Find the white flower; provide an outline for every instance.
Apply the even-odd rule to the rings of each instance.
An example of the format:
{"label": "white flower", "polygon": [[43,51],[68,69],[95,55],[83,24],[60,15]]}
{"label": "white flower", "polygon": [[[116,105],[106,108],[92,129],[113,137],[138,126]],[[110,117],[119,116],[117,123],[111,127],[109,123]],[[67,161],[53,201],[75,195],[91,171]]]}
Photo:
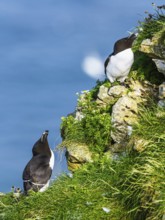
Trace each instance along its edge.
{"label": "white flower", "polygon": [[86,205],[92,205],[92,202],[88,202],[87,200]]}
{"label": "white flower", "polygon": [[132,133],[132,129],[133,131],[132,126],[127,126],[127,132],[129,137]]}
{"label": "white flower", "polygon": [[89,92],[89,90],[85,90],[81,91],[81,94],[85,94]]}
{"label": "white flower", "polygon": [[144,30],[143,29],[142,27],[139,27],[139,30],[140,32]]}
{"label": "white flower", "polygon": [[66,174],[71,178],[73,178],[73,174],[71,173]]}
{"label": "white flower", "polygon": [[106,207],[102,207],[103,211],[107,213],[111,212],[110,211],[110,209]]}

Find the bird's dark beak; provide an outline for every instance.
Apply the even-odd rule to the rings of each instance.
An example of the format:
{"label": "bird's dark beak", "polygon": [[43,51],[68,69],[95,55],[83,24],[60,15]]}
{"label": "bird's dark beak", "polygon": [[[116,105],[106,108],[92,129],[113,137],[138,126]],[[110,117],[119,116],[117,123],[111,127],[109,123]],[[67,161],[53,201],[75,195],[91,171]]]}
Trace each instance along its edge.
{"label": "bird's dark beak", "polygon": [[47,138],[49,131],[47,130],[45,130],[42,135],[41,138],[41,142],[45,142],[45,141]]}

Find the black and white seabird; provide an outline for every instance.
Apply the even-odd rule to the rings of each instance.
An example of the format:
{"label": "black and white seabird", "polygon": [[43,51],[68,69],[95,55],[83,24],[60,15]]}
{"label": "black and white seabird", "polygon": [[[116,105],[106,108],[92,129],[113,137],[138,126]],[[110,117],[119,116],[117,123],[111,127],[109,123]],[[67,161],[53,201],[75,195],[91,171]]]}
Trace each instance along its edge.
{"label": "black and white seabird", "polygon": [[133,42],[135,39],[137,35],[135,34],[133,34],[128,37],[124,38],[123,38],[115,42],[114,47],[113,53],[109,55],[104,64],[105,69],[105,73],[110,82],[112,83],[117,80],[123,83],[127,77],[128,74],[134,61],[134,55],[132,49],[131,49]]}
{"label": "black and white seabird", "polygon": [[30,190],[42,192],[46,190],[47,189],[49,185],[50,179],[54,165],[54,154],[52,150],[50,149],[47,138],[48,134],[48,131],[46,130],[39,139],[34,145],[32,149],[32,154],[33,154],[32,158],[28,163],[25,168],[23,172],[23,184],[25,193],[26,193]]}

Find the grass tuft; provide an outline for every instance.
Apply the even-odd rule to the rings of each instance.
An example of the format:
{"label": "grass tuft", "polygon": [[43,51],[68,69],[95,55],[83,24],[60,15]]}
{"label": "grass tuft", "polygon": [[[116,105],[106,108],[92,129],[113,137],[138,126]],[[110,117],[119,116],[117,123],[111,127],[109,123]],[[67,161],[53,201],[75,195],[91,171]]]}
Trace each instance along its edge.
{"label": "grass tuft", "polygon": [[70,220],[75,219],[79,219],[83,220],[88,219],[108,219],[117,220],[121,219],[126,220],[160,220],[164,214],[165,208],[165,127],[165,117],[164,110],[156,107],[151,108],[142,108],[139,123],[134,128],[132,139],[138,137],[149,141],[142,152],[138,152],[132,149],[128,151],[124,157],[122,156],[116,160],[111,160],[111,157],[106,155],[100,157],[92,163],[84,165],[74,173],[73,178],[64,175],[57,179],[49,189],[43,193],[32,193],[27,197],[22,196],[19,200],[15,200],[11,193],[0,197],[0,203],[1,219],[5,220],[40,219],[66,219]]}

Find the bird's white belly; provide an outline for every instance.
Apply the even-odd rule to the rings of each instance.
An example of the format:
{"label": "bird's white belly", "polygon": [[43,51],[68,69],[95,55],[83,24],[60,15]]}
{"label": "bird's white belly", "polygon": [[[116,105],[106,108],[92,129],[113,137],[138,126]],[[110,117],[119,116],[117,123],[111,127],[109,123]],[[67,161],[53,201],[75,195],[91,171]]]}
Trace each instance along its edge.
{"label": "bird's white belly", "polygon": [[54,163],[54,154],[52,150],[51,151],[51,156],[49,164],[50,167],[53,171]]}
{"label": "bird's white belly", "polygon": [[[54,163],[54,154],[52,150],[51,151],[51,156],[49,164],[50,167],[53,171]],[[38,191],[40,192],[44,192],[49,186],[50,180],[48,180],[46,184]]]}
{"label": "bird's white belly", "polygon": [[132,51],[131,49],[127,49],[119,53],[114,56],[114,55],[111,56],[110,61],[106,69],[107,70],[107,74],[111,76],[112,77],[117,78],[125,76],[127,76],[129,72],[134,60],[134,56]]}
{"label": "bird's white belly", "polygon": [[40,192],[44,192],[49,186],[49,181],[50,183],[49,179],[48,182],[38,191]]}

